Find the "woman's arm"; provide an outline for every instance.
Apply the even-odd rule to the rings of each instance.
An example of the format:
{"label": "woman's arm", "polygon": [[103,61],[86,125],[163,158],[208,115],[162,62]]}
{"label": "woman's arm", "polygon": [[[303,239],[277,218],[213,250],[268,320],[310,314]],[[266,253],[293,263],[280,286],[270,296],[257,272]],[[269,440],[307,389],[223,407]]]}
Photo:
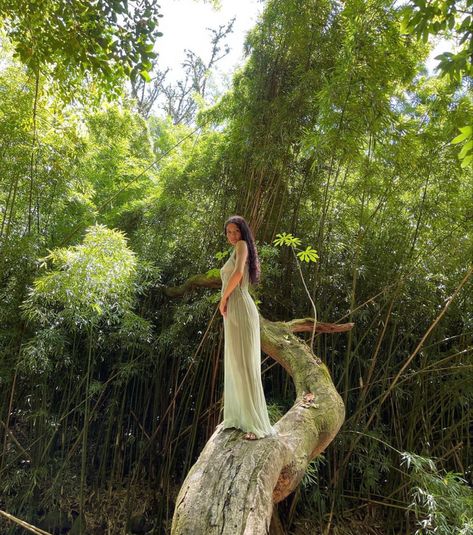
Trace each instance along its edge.
{"label": "woman's arm", "polygon": [[235,244],[236,257],[234,270],[229,279],[223,295],[222,296],[219,307],[222,315],[226,316],[226,303],[230,295],[243,277],[244,268],[248,255],[248,248],[245,240],[240,240]]}

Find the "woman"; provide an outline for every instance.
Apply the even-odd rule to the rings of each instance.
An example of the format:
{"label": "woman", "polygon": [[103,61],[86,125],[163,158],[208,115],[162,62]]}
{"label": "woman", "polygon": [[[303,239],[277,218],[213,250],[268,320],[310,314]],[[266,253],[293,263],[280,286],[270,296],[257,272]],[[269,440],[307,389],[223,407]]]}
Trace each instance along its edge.
{"label": "woman", "polygon": [[251,230],[242,216],[232,216],[225,223],[225,233],[228,241],[234,248],[232,254],[220,271],[222,280],[222,295],[219,308],[224,320],[224,364],[225,368],[224,385],[224,415],[223,428],[238,428],[246,432],[244,438],[251,440],[275,434],[269,420],[261,379],[260,324],[257,308],[248,291],[248,283],[258,283],[260,272],[259,259]]}

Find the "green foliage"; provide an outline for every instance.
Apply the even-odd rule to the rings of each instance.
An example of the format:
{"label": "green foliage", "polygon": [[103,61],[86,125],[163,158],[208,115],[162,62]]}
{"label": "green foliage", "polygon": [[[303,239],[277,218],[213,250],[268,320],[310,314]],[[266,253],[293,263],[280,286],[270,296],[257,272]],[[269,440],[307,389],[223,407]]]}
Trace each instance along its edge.
{"label": "green foliage", "polygon": [[424,0],[413,0],[404,9],[404,15],[401,27],[401,31],[406,34],[415,33],[426,42],[430,34],[446,34],[450,31],[456,35],[461,46],[457,53],[446,52],[437,57],[440,61],[438,68],[444,76],[448,74],[453,79],[461,80],[462,76],[471,76],[473,72],[473,65],[471,59],[473,52],[473,15],[467,10],[473,6],[472,0],[435,0],[428,2]]}
{"label": "green foliage", "polygon": [[66,334],[62,328],[40,328],[31,339],[23,346],[20,359],[18,363],[18,367],[20,371],[26,374],[37,375],[53,371],[55,363],[60,363],[60,367],[70,365],[70,350],[67,346],[68,342]]}
{"label": "green foliage", "polygon": [[148,169],[154,158],[148,125],[140,116],[123,106],[109,105],[87,115],[86,121],[87,131],[84,141],[84,151],[81,160],[81,175],[86,178],[90,188],[88,195],[93,204],[101,212],[101,220],[110,226],[119,224],[128,211],[132,210],[136,199],[145,198],[153,183],[154,175],[152,168],[144,174],[143,169]]}
{"label": "green foliage", "polygon": [[[167,299],[161,287],[178,285],[200,272],[219,277],[218,268],[228,254],[222,225],[230,213],[241,213],[253,221],[263,275],[256,299],[263,317],[284,321],[307,316],[307,295],[319,303],[324,322],[354,321],[352,332],[315,336],[313,351],[325,361],[348,410],[345,430],[310,467],[301,489],[280,506],[288,533],[295,512],[315,523],[312,534],[329,519],[345,521],[351,510],[361,517],[366,509],[388,535],[408,532],[406,516],[409,477],[398,469],[398,451],[414,451],[439,458],[440,474],[471,472],[473,460],[468,440],[471,432],[473,295],[470,281],[457,296],[391,390],[392,382],[456,289],[471,261],[473,192],[470,169],[460,166],[456,148],[469,143],[456,126],[470,124],[473,108],[472,96],[447,78],[427,78],[422,64],[429,46],[400,35],[401,10],[388,1],[307,2],[271,0],[247,40],[248,63],[234,76],[232,88],[215,107],[202,113],[202,128],[197,134],[167,118],[140,118],[127,100],[97,109],[63,105],[42,72],[37,96],[34,81],[4,53],[0,81],[0,417],[13,435],[0,428],[2,486],[9,489],[5,509],[22,516],[39,502],[33,493],[41,492],[43,507],[54,507],[66,488],[68,503],[77,501],[77,475],[91,483],[90,496],[99,496],[103,488],[127,488],[129,494],[116,493],[121,503],[142,503],[145,483],[160,491],[155,522],[165,530],[173,510],[175,490],[219,420],[223,382],[223,329],[216,307],[218,290],[195,291],[180,299]],[[293,386],[284,369],[269,362],[263,376],[272,422],[293,402]],[[428,506],[420,497],[416,505],[420,521],[429,518]],[[435,497],[444,491],[413,483]],[[94,517],[110,521],[101,504]],[[163,159],[142,175],[155,158]],[[48,256],[42,269],[36,260]]]}
{"label": "green foliage", "polygon": [[301,244],[301,240],[300,239],[295,237],[291,234],[287,234],[285,232],[281,234],[277,234],[277,238],[272,242],[276,245],[279,246],[285,245],[292,246],[300,245]]}
{"label": "green foliage", "polygon": [[315,249],[310,246],[306,246],[308,247],[304,250],[297,253],[297,255],[301,261],[311,262],[315,262],[317,261],[319,257]]}
{"label": "green foliage", "polygon": [[[408,34],[415,33],[418,37],[422,37],[423,41],[427,42],[429,35],[455,35],[460,48],[456,53],[445,52],[435,58],[439,60],[437,67],[442,76],[446,76],[460,84],[463,78],[471,78],[473,74],[473,13],[471,9],[473,5],[473,0],[435,0],[428,2],[424,0],[414,0],[404,8],[404,16],[401,26],[401,32]],[[472,132],[473,126],[470,124],[460,128],[461,134],[450,142],[454,144],[465,141],[458,156],[462,163],[462,167],[466,167],[471,164],[473,157],[473,137]]]}
{"label": "green foliage", "polygon": [[[284,234],[278,234],[276,240],[273,241],[274,244],[279,246],[286,245],[290,247],[293,253],[295,258],[299,258],[300,261],[312,262],[316,262],[319,257],[316,250],[309,246],[304,250],[299,251],[296,256],[295,250],[298,249],[295,247],[301,243],[300,238],[296,238],[291,234],[282,233]],[[299,263],[298,264],[298,270],[301,277],[304,288],[308,298],[312,306],[314,321],[310,347],[313,347],[317,318],[317,312],[314,300],[313,299],[308,288]]]}
{"label": "green foliage", "polygon": [[268,416],[272,425],[276,423],[284,414],[285,411],[284,411],[282,406],[278,403],[273,401],[274,402],[267,403]]}
{"label": "green foliage", "polygon": [[473,533],[473,490],[461,475],[451,472],[439,471],[432,459],[407,452],[402,452],[402,464],[410,470],[409,475],[413,500],[408,509],[415,514],[419,527],[415,534],[427,534],[436,533],[442,535],[458,534],[467,535]]}
{"label": "green foliage", "polygon": [[152,325],[149,321],[127,309],[124,313],[121,319],[119,328],[116,337],[116,346],[124,349],[131,350],[135,348],[141,348],[146,347],[154,342]]}
{"label": "green foliage", "polygon": [[215,258],[219,261],[223,260],[225,257],[229,255],[229,251],[219,251],[215,254]]}
{"label": "green foliage", "polygon": [[218,268],[214,268],[212,269],[207,271],[206,274],[209,277],[220,277],[220,269]]}
{"label": "green foliage", "polygon": [[460,128],[461,134],[454,138],[451,143],[456,144],[464,142],[461,150],[458,156],[462,162],[461,166],[464,168],[470,165],[472,161],[473,157],[473,126],[466,126]]}
{"label": "green foliage", "polygon": [[308,466],[305,474],[301,483],[303,490],[309,492],[313,492],[317,493],[320,485],[319,478],[319,467],[323,466],[326,462],[326,457],[322,454],[311,461]]}
{"label": "green foliage", "polygon": [[57,321],[64,322],[72,328],[80,328],[97,324],[102,319],[114,323],[120,320],[121,316],[130,308],[134,298],[133,285],[136,268],[136,257],[127,246],[125,236],[117,230],[110,230],[102,225],[97,225],[87,230],[82,244],[53,250],[43,261],[44,268],[49,262],[52,266],[46,273],[36,278],[23,307],[27,318],[45,326],[52,322],[48,312],[52,311]]}
{"label": "green foliage", "polygon": [[156,55],[153,51],[154,40],[162,33],[157,31],[159,6],[154,2],[147,0],[131,5],[125,0],[100,0],[96,2],[76,0],[72,3],[64,0],[0,1],[0,22],[14,45],[16,54],[34,73],[47,73],[56,84],[60,92],[68,98],[77,98],[79,89],[85,81],[96,83],[110,94],[120,93],[124,77],[135,78],[139,75],[145,79],[149,78],[148,71],[151,67],[151,61]]}
{"label": "green foliage", "polygon": [[[297,249],[296,246],[301,244],[301,240],[295,237],[291,234],[284,233],[282,234],[277,234],[277,238],[273,241],[274,245],[280,246],[285,245]],[[302,261],[309,262],[316,262],[319,258],[316,250],[310,246],[307,246],[305,250],[301,250],[297,253],[297,257]]]}

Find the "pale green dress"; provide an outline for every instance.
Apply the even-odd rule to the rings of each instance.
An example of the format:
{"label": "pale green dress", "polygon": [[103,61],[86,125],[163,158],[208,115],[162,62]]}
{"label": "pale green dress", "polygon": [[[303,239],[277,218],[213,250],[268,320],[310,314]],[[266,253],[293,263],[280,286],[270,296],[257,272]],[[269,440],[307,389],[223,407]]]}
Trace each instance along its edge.
{"label": "pale green dress", "polygon": [[[269,420],[261,378],[260,324],[258,311],[254,302],[248,291],[249,277],[249,268],[247,260],[241,281],[231,293],[227,302],[227,314],[224,320],[224,419],[222,425],[224,429],[234,427],[246,432],[252,432],[259,438],[276,434]],[[235,257],[236,253],[235,248],[232,254],[220,271],[222,280],[222,296],[235,265]]]}

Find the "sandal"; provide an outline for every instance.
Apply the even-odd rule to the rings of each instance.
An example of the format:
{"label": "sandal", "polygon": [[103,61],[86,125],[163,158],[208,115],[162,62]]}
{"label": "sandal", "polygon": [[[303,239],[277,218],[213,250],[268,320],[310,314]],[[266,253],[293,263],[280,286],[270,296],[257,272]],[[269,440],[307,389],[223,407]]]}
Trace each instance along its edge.
{"label": "sandal", "polygon": [[242,437],[246,440],[257,440],[257,438],[255,434],[251,432],[248,432]]}

